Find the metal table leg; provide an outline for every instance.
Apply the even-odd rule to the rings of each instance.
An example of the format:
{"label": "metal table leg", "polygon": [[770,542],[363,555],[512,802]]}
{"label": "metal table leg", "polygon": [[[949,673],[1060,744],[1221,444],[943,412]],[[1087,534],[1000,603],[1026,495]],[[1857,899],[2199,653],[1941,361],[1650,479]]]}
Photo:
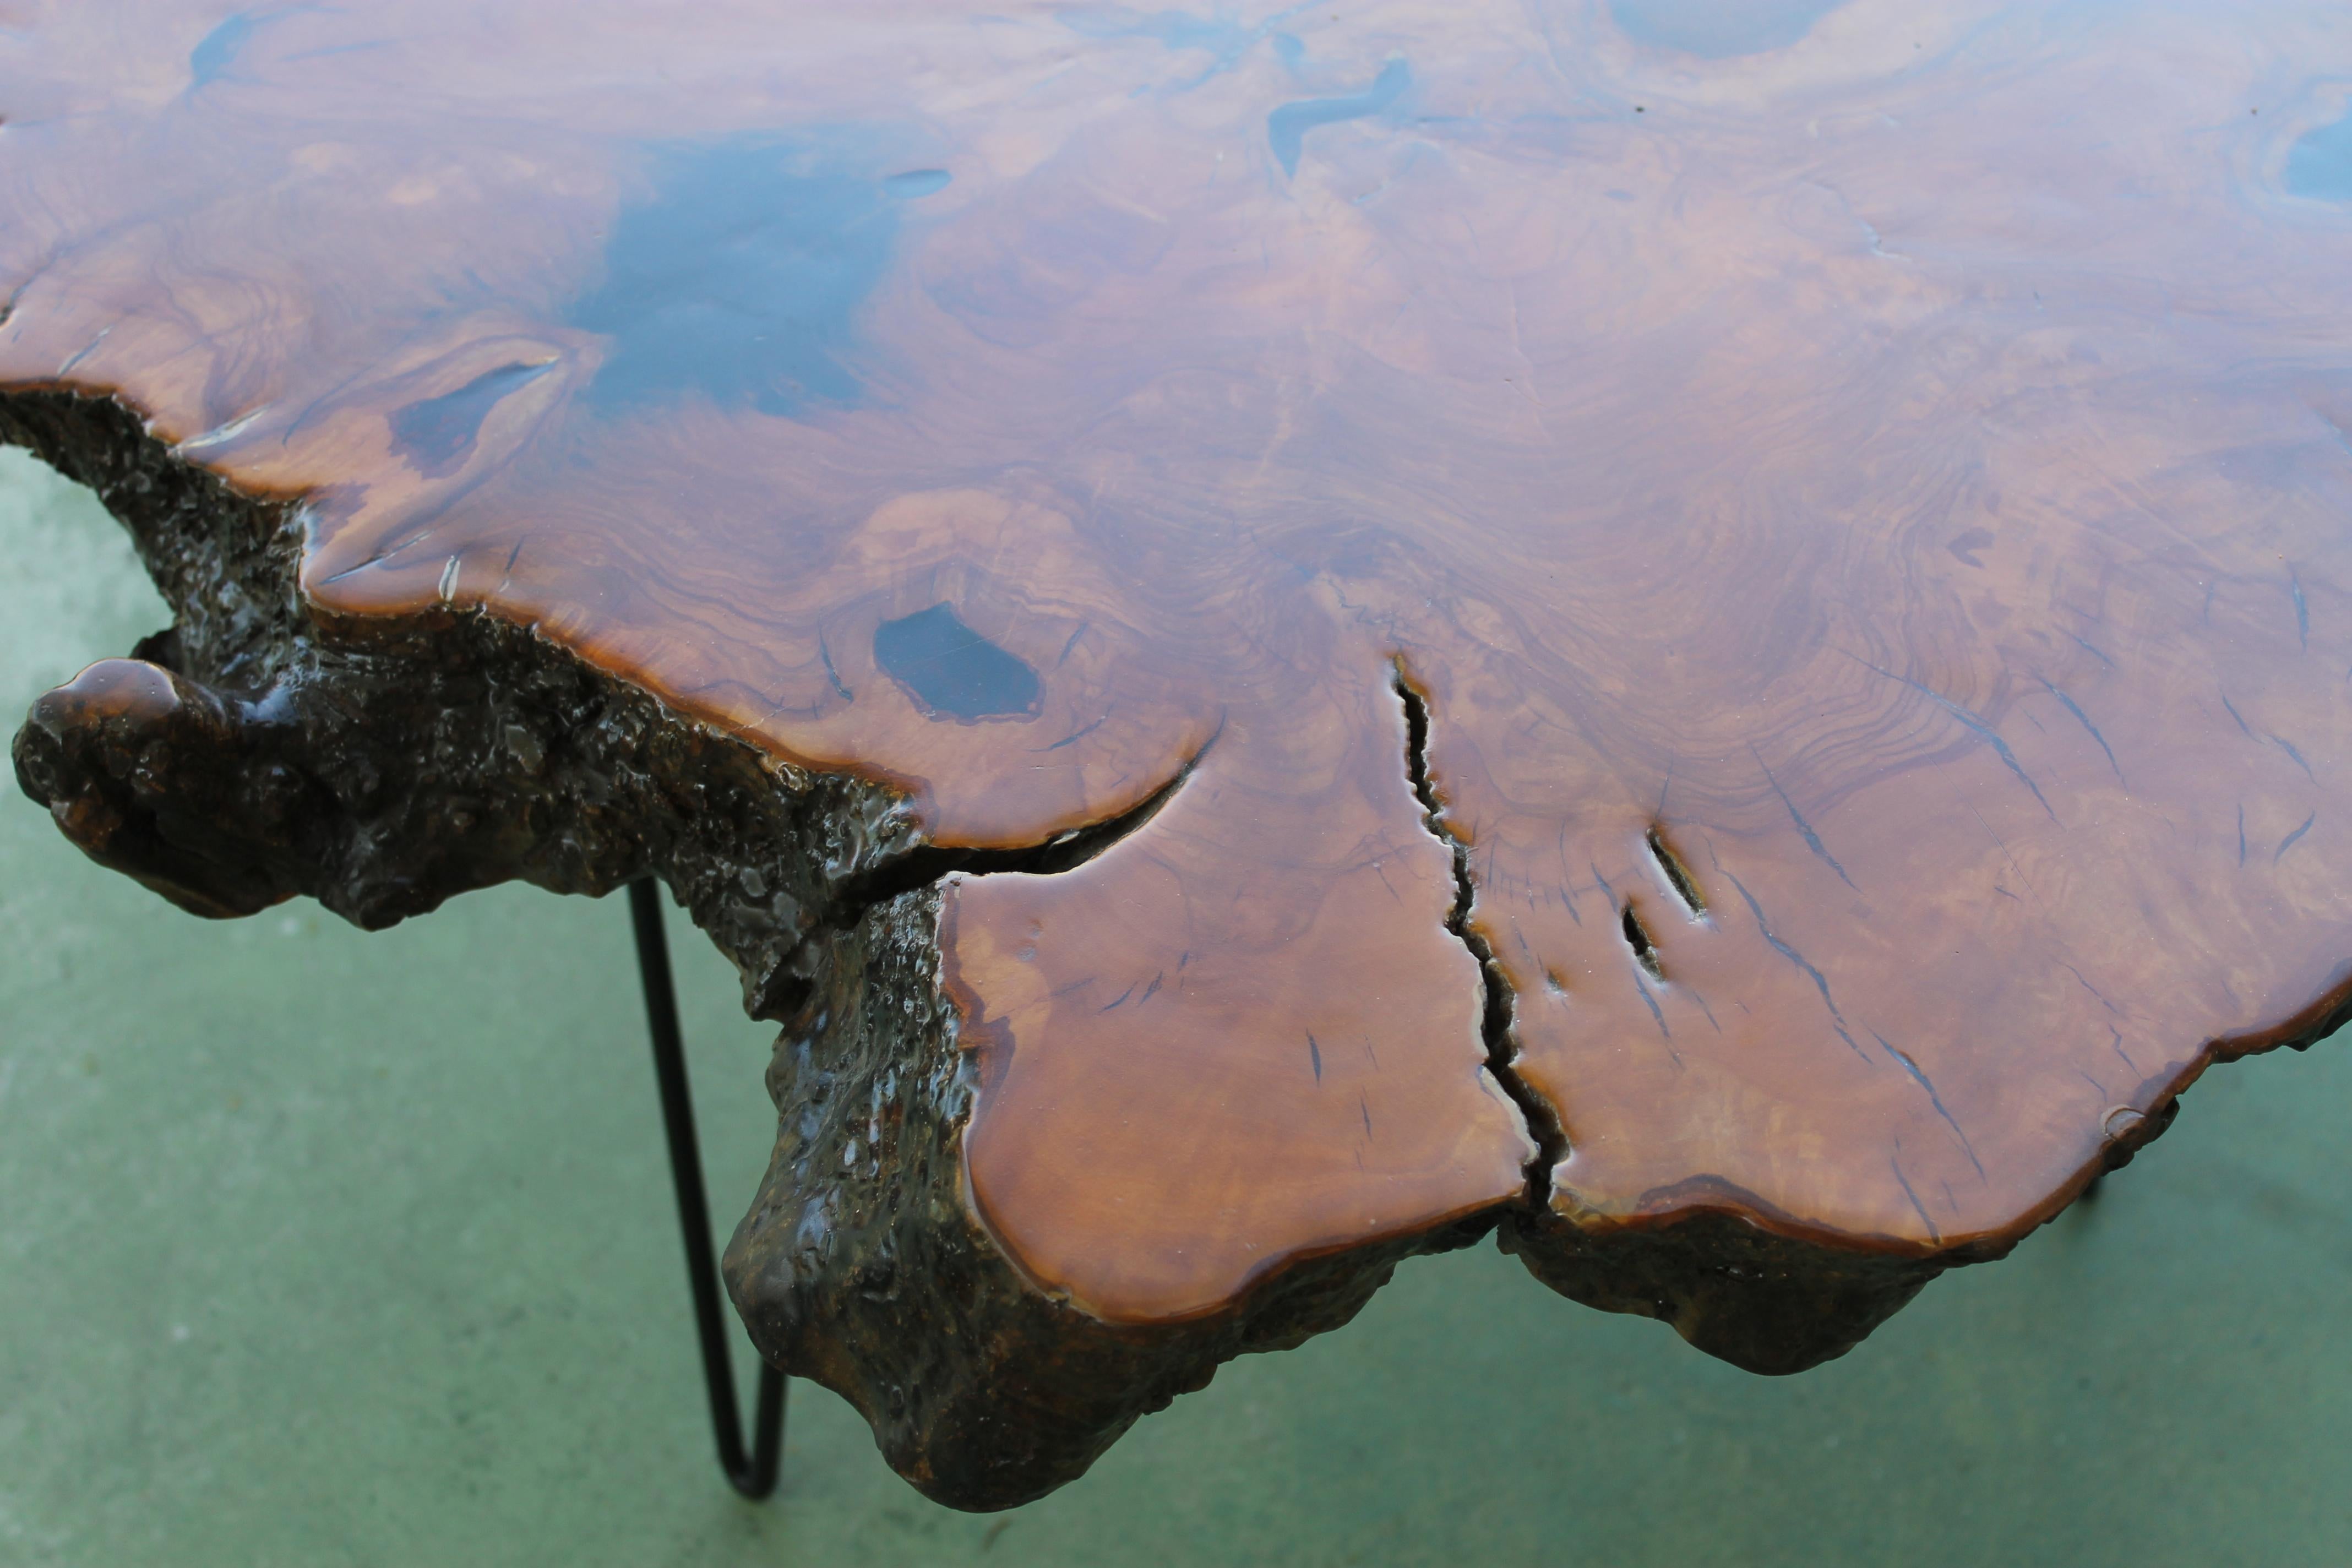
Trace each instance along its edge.
{"label": "metal table leg", "polygon": [[730,1484],[746,1499],[763,1500],[775,1490],[780,1473],[785,1399],[785,1377],[774,1368],[761,1363],[750,1453],[746,1449],[729,1345],[729,1327],[714,1247],[657,882],[648,877],[630,883],[628,893],[648,1025],[719,1461]]}

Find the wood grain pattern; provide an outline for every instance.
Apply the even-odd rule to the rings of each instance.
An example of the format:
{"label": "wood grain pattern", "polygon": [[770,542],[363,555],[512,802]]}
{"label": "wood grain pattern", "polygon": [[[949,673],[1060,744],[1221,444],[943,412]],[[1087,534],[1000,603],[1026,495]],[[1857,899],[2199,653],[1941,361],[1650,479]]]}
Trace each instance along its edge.
{"label": "wood grain pattern", "polygon": [[[1302,1261],[1497,1219],[1538,1274],[1587,1300],[1670,1317],[1703,1346],[1770,1371],[1836,1354],[1945,1264],[1997,1254],[2151,1134],[2207,1062],[2321,1032],[2352,986],[2352,531],[2350,17],[2322,0],[2236,5],[1646,0],[1150,11],[1103,5],[411,5],[357,12],[115,0],[20,6],[0,59],[0,381],[119,396],[185,462],[299,509],[303,602],[319,616],[416,623],[471,612],[521,628],[786,768],[862,780],[904,800],[943,884],[940,975],[974,1090],[958,1155],[972,1215],[1031,1288],[1102,1325],[1206,1321]],[[1068,869],[1017,870],[1018,853],[1109,821],[1132,829]]]}

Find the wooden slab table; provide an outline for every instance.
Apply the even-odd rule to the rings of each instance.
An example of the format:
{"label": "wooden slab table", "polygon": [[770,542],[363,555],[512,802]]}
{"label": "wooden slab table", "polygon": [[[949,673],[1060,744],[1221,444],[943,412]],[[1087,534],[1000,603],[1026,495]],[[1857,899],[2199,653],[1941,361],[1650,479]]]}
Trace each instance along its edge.
{"label": "wooden slab table", "polygon": [[1769,1373],[1841,1354],[1947,1267],[1997,1257],[2158,1131],[2208,1063],[2326,1034],[2352,996],[2352,19],[2338,0],[2105,8],[1971,0],[1572,0],[1217,8],[614,0],[355,7],[49,0],[0,39],[0,431],[97,489],[134,534],[176,624],[39,700],[15,745],[19,779],[82,848],[203,915],[242,915],[300,893],[373,928],[503,879],[591,894],[657,874],[740,968],[750,1011],[778,1022],[775,1156],[726,1255],[733,1300],[767,1357],[852,1399],[909,1480],[958,1507],[1039,1496],[1223,1361],[1343,1323],[1405,1257],[1496,1237],[1548,1284]]}

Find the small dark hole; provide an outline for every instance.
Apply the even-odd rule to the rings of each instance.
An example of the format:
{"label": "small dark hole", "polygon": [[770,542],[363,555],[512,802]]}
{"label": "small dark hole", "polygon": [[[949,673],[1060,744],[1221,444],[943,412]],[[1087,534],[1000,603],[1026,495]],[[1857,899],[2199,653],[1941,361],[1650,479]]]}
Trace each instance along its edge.
{"label": "small dark hole", "polygon": [[1622,922],[1623,933],[1637,960],[1654,980],[1663,980],[1663,974],[1654,946],[1647,931],[1639,920],[1633,906],[1629,903],[1622,911]]}

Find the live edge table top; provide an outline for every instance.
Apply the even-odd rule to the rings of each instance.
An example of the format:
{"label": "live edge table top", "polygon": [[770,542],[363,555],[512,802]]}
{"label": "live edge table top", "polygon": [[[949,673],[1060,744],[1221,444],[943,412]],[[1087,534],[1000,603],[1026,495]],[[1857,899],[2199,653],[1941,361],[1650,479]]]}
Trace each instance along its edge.
{"label": "live edge table top", "polygon": [[2352,973],[2352,14],[2338,1],[2117,5],[1906,0],[1535,0],[1216,6],[403,0],[398,6],[18,0],[0,33],[0,425],[108,495],[176,604],[177,630],[44,698],[16,745],[20,775],[90,852],[209,914],[309,892],[372,924],[507,875],[593,891],[650,868],[672,881],[780,1021],[778,1161],[730,1252],[730,1286],[763,1351],[856,1399],[910,1479],[967,1507],[1034,1496],[1224,1357],[1343,1321],[1398,1258],[1493,1231],[1571,1296],[1673,1319],[1696,1343],[1766,1371],[1839,1353],[1944,1266],[1998,1254],[2150,1135],[2205,1065],[2330,1027]]}

